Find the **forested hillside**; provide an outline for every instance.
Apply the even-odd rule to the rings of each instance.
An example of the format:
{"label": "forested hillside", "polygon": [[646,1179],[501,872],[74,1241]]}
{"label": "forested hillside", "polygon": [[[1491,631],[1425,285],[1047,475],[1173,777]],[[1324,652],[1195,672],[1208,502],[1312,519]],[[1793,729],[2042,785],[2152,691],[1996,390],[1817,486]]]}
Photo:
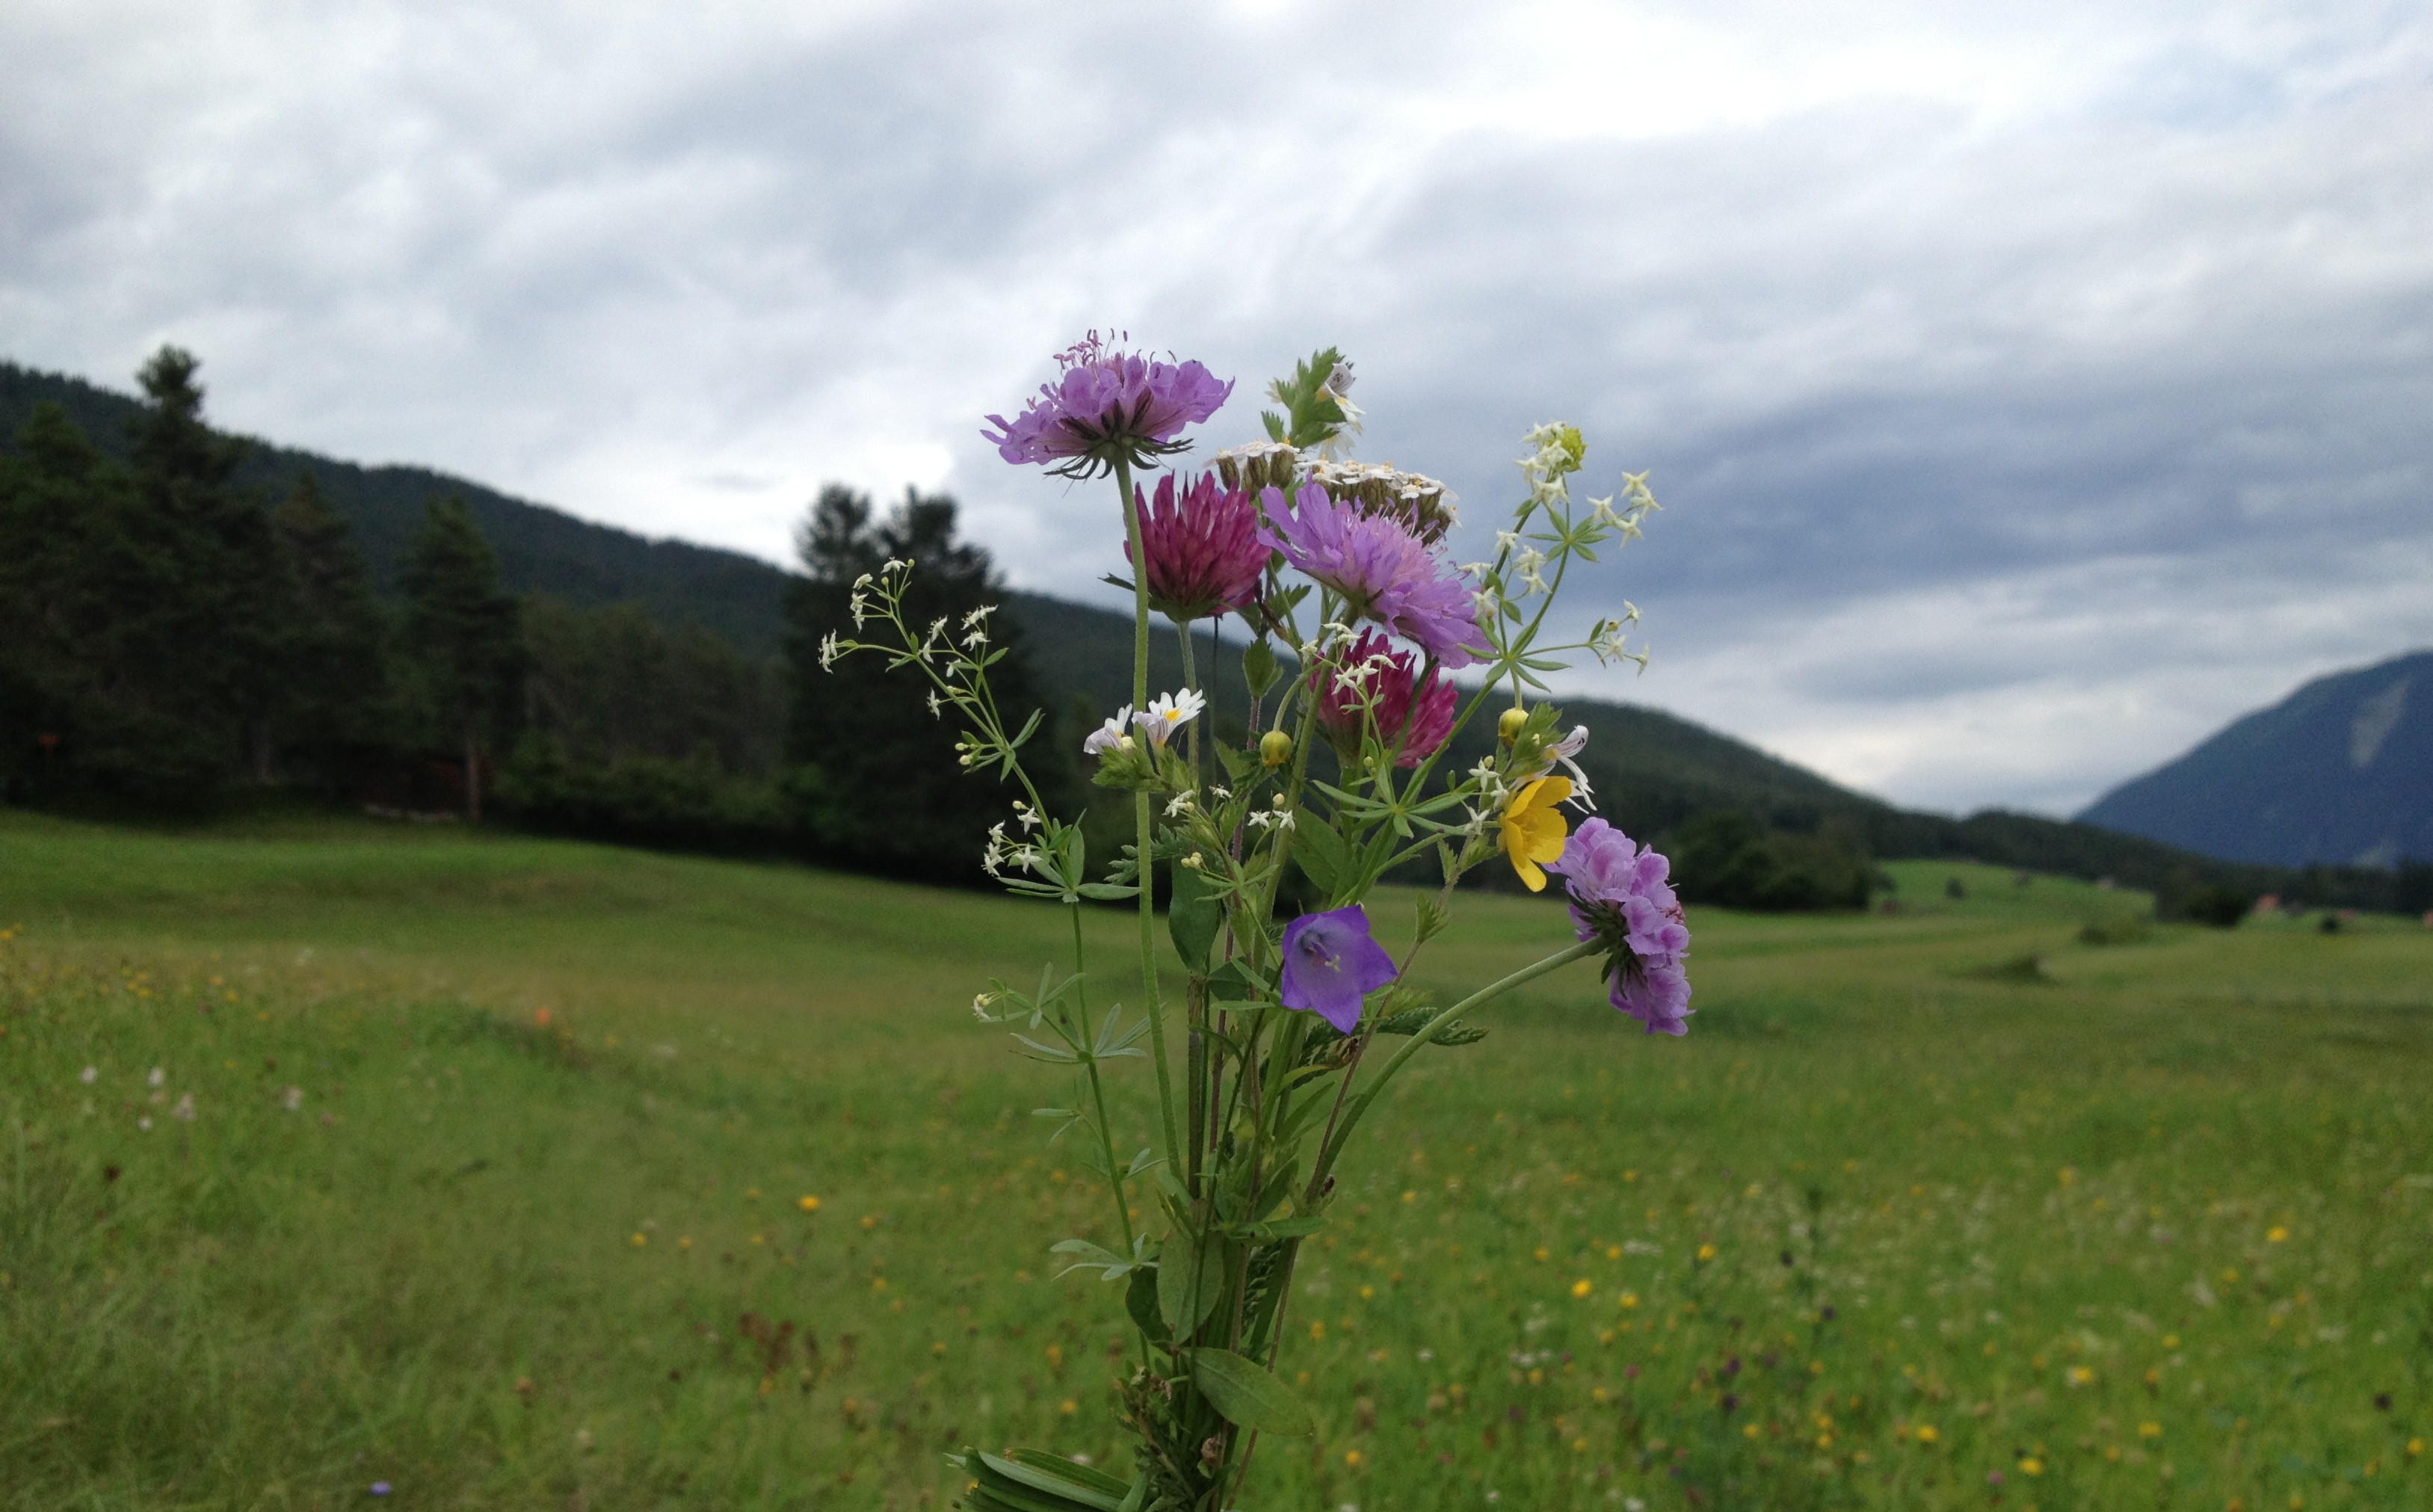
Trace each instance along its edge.
{"label": "forested hillside", "polygon": [[[156,582],[113,567],[93,582],[132,603],[185,603],[191,617],[113,617],[97,598],[81,606],[128,660],[118,673],[79,662],[76,646],[57,641],[40,667],[31,634],[0,651],[0,776],[19,797],[52,791],[68,771],[119,798],[195,800],[233,785],[306,782],[346,798],[424,807],[496,793],[506,814],[539,827],[653,843],[808,855],[848,863],[910,865],[869,823],[854,771],[925,770],[941,779],[919,808],[939,822],[917,845],[934,875],[962,875],[1001,795],[952,779],[950,732],[922,719],[874,741],[873,710],[917,707],[911,690],[874,684],[856,706],[830,699],[808,650],[842,611],[834,590],[870,549],[910,531],[964,564],[941,581],[942,603],[1002,603],[1054,740],[1065,748],[1130,694],[1131,626],[1128,616],[1006,588],[978,550],[953,540],[953,502],[910,495],[888,515],[861,499],[854,529],[794,573],[737,552],[636,536],[417,467],[364,467],[246,438],[226,446],[193,482],[170,477],[144,439],[161,431],[161,406],[83,382],[0,363],[0,466],[21,503],[13,609],[22,617],[67,544],[59,521],[119,522],[90,540],[83,565],[137,562],[153,507],[214,571],[282,586],[212,619],[216,592],[148,548]],[[1900,810],[1691,722],[1651,709],[1578,700],[1564,714],[1591,732],[1582,762],[1606,812],[1633,833],[1676,841],[1692,894],[1764,907],[1859,905],[1874,885],[1871,858],[1957,857],[2137,885],[2173,900],[2205,890],[2408,907],[2421,882],[2380,870],[2237,866],[2091,825],[1991,811],[1962,819]],[[515,604],[511,646],[458,648],[466,667],[491,655],[483,688],[434,657],[448,618],[412,591],[416,560],[454,552],[454,570]],[[1245,709],[1239,625],[1197,642],[1218,733],[1239,733]],[[79,687],[87,722],[72,753],[34,712]],[[28,453],[37,408],[48,402],[59,448],[88,447],[94,465]],[[1162,625],[1152,648],[1154,684],[1175,686],[1182,663],[1174,634]],[[1483,723],[1459,737],[1451,757],[1466,764],[1489,753],[1493,735]],[[209,624],[252,625],[252,661]],[[180,516],[186,492],[210,501],[214,526]],[[286,604],[281,623],[247,618],[256,603]],[[247,519],[284,521],[254,541]]]}
{"label": "forested hillside", "polygon": [[2329,860],[2385,865],[2407,859],[2433,860],[2433,650],[2314,679],[2271,707],[2243,717],[2177,759],[2106,794],[2083,814],[2084,821],[2236,860],[2289,866]]}

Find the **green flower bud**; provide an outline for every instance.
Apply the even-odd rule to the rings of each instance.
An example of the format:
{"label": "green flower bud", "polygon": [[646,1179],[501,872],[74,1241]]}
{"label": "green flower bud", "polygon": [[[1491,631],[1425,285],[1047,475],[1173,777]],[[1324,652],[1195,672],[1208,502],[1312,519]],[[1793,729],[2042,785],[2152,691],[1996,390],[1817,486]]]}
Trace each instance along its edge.
{"label": "green flower bud", "polygon": [[1281,730],[1271,730],[1262,737],[1259,747],[1262,763],[1268,769],[1280,768],[1290,758],[1293,749],[1292,737]]}
{"label": "green flower bud", "polygon": [[1528,714],[1524,707],[1516,706],[1506,709],[1500,717],[1498,722],[1499,739],[1509,745],[1518,737],[1527,723]]}

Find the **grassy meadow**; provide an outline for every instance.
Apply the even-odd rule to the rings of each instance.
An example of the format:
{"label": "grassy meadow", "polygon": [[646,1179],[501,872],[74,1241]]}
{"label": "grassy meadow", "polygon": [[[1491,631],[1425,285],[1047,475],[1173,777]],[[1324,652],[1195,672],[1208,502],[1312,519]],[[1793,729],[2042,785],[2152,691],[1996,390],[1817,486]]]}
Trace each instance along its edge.
{"label": "grassy meadow", "polygon": [[[1113,1239],[1107,1205],[1029,1114],[1067,1088],[966,1011],[989,977],[1034,975],[1060,940],[1050,909],[806,871],[315,817],[155,833],[0,813],[0,1505],[10,1507],[943,1507],[960,1488],[940,1455],[965,1441],[1115,1456],[1108,1377],[1127,1357],[1115,1289],[1049,1264],[1057,1238]],[[1611,1012],[1588,964],[1540,980],[1488,1012],[1484,1044],[1431,1053],[1352,1159],[1335,1225],[1303,1258],[1284,1369],[1319,1409],[1320,1433],[1260,1447],[1243,1508],[2424,1508],[2433,1488],[2433,931],[2369,919],[2327,936],[2308,919],[2085,943],[2082,926],[2136,910],[2138,898],[1965,865],[1897,863],[1898,911],[1819,919],[1693,913],[1697,1014],[1686,1041],[1646,1039]],[[1569,937],[1550,899],[1472,897],[1414,971],[1443,994],[1500,975]],[[1092,918],[1094,968],[1122,994],[1126,914]],[[1117,1117],[1147,1142],[1146,1070],[1128,1062]],[[1392,896],[1373,910],[1399,958],[1409,909]]]}

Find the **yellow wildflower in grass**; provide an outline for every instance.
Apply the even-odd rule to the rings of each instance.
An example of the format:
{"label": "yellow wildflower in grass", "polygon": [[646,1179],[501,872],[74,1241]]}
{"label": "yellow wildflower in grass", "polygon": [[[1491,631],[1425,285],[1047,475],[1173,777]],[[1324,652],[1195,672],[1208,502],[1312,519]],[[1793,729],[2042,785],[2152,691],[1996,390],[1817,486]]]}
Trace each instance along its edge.
{"label": "yellow wildflower in grass", "polygon": [[1074,1399],[1064,1399],[1060,1403],[1058,1408],[1060,1415],[1068,1417],[1077,1415],[1079,1408],[1078,1402]]}
{"label": "yellow wildflower in grass", "polygon": [[1702,1262],[1711,1261],[1716,1257],[1718,1250],[1712,1243],[1703,1243],[1696,1252],[1696,1258]]}
{"label": "yellow wildflower in grass", "polygon": [[2032,1477],[2041,1475],[2044,1469],[2042,1461],[2034,1456],[2028,1456],[2017,1460],[2017,1468],[2021,1473]]}
{"label": "yellow wildflower in grass", "polygon": [[1915,1430],[1915,1437],[1919,1443],[1929,1445],[1936,1443],[1939,1439],[1939,1431],[1934,1425],[1919,1425]]}
{"label": "yellow wildflower in grass", "polygon": [[646,1246],[648,1242],[647,1236],[642,1232],[637,1232],[631,1237],[630,1244],[637,1249]]}
{"label": "yellow wildflower in grass", "polygon": [[1540,777],[1520,790],[1507,803],[1500,824],[1500,843],[1523,883],[1532,892],[1542,892],[1547,882],[1540,864],[1561,857],[1569,824],[1557,806],[1573,795],[1573,782],[1567,777]]}
{"label": "yellow wildflower in grass", "polygon": [[1344,1458],[1344,1462],[1347,1468],[1355,1469],[1359,1468],[1364,1462],[1365,1457],[1360,1450],[1353,1449],[1346,1452]]}
{"label": "yellow wildflower in grass", "polygon": [[798,1206],[802,1212],[808,1214],[818,1212],[821,1206],[821,1200],[817,1196],[806,1195],[799,1199]]}
{"label": "yellow wildflower in grass", "polygon": [[2160,1423],[2152,1421],[2140,1422],[2137,1432],[2141,1439],[2152,1439],[2160,1436],[2163,1431]]}
{"label": "yellow wildflower in grass", "polygon": [[2267,1243],[2277,1244],[2285,1242],[2288,1236],[2288,1232],[2287,1228],[2276,1224],[2269,1230],[2266,1235]]}
{"label": "yellow wildflower in grass", "polygon": [[1585,1299],[1591,1295],[1593,1288],[1592,1283],[1590,1280],[1583,1278],[1575,1282],[1571,1288],[1572,1296],[1576,1299]]}

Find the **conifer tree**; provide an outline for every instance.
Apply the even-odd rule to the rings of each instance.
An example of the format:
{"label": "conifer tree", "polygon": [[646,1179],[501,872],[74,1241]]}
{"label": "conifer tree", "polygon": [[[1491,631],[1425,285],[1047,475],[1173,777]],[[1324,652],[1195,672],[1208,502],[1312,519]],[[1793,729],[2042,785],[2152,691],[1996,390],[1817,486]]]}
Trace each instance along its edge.
{"label": "conifer tree", "polygon": [[279,694],[281,629],[284,603],[278,547],[262,501],[233,481],[247,450],[246,443],[215,433],[204,422],[198,360],[179,347],[163,345],[137,374],[149,404],[131,426],[133,469],[158,545],[175,557],[175,590],[148,607],[167,633],[162,646],[171,656],[156,670],[224,743],[229,760],[248,759],[257,781],[272,780],[270,721]]}
{"label": "conifer tree", "polygon": [[329,503],[313,473],[305,471],[270,517],[282,567],[283,608],[277,722],[279,745],[302,756],[323,787],[333,787],[390,741],[392,722],[385,654],[386,623],[366,566],[352,545],[349,524]]}
{"label": "conifer tree", "polygon": [[420,673],[434,714],[447,737],[462,744],[468,819],[479,823],[483,745],[485,737],[496,743],[514,722],[522,655],[519,604],[501,589],[498,559],[461,497],[432,501],[402,574],[408,603],[407,651]]}

